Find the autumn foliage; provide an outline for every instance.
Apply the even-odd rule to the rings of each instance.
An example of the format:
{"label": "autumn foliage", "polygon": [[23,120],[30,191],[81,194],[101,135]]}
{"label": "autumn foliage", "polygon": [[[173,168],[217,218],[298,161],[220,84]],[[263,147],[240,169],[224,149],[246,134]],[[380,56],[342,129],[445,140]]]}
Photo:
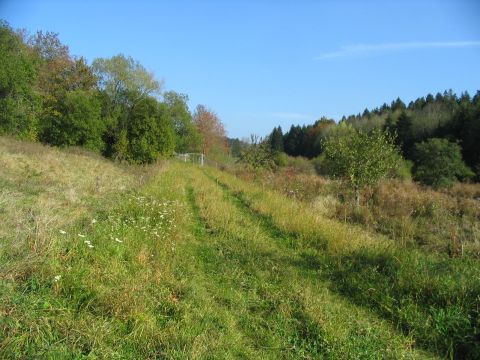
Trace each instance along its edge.
{"label": "autumn foliage", "polygon": [[202,105],[198,105],[193,116],[193,121],[197,128],[197,129],[201,136],[201,150],[204,155],[215,155],[226,154],[228,151],[226,132],[222,123],[216,113]]}

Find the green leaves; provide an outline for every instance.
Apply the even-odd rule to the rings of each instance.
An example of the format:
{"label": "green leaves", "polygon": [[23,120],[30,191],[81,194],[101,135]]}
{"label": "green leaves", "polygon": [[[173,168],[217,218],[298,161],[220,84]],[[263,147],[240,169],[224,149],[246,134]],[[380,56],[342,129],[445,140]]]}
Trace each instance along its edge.
{"label": "green leaves", "polygon": [[83,146],[88,149],[94,151],[99,152],[103,150],[103,146],[102,135],[105,129],[105,125],[100,115],[101,112],[100,103],[93,92],[81,90],[67,92],[63,98],[59,105],[59,112],[50,115],[44,120],[42,136],[42,140],[54,145],[61,146]]}
{"label": "green leaves", "polygon": [[92,67],[99,80],[99,85],[101,89],[106,91],[108,95],[112,98],[114,103],[118,105],[131,106],[137,102],[141,98],[160,93],[161,87],[161,83],[155,79],[153,74],[147,70],[137,61],[130,57],[125,57],[122,53],[109,59],[102,58],[98,58],[93,61]]}
{"label": "green leaves", "polygon": [[251,144],[242,151],[240,157],[240,161],[247,166],[255,170],[261,168],[270,169],[275,166],[274,158],[274,154],[269,141],[260,139],[255,135],[251,135]]}
{"label": "green leaves", "polygon": [[394,143],[394,138],[384,131],[375,128],[371,133],[360,132],[348,126],[340,125],[324,143],[324,149],[326,166],[331,176],[344,180],[352,187],[355,193],[355,202],[358,207],[359,203],[359,190],[364,187],[370,185],[375,185],[379,180],[392,174],[399,164],[400,156]]}
{"label": "green leaves", "polygon": [[20,36],[15,33],[6,23],[0,22],[0,129],[0,133],[8,133],[32,140],[36,139],[38,122],[36,116],[40,103],[39,98],[33,88],[36,80],[35,64],[26,47],[22,42]]}
{"label": "green leaves", "polygon": [[451,187],[456,180],[468,178],[475,175],[465,164],[462,159],[461,150],[460,146],[445,139],[433,138],[424,142],[416,144],[415,149],[415,160],[414,175],[415,179],[425,184],[436,188],[445,187]]}
{"label": "green leaves", "polygon": [[127,141],[126,148],[126,159],[134,163],[152,163],[161,155],[166,156],[172,154],[175,146],[174,139],[174,134],[166,106],[165,104],[158,103],[154,98],[147,98],[140,101],[130,113],[127,123],[126,122],[124,132]]}
{"label": "green leaves", "polygon": [[192,116],[188,108],[188,96],[186,95],[177,93],[173,91],[168,91],[163,94],[164,102],[166,104],[171,120],[176,137],[175,151],[181,153],[198,151],[201,142],[201,138],[193,122]]}
{"label": "green leaves", "polygon": [[392,173],[397,167],[400,159],[397,149],[393,143],[393,138],[385,132],[378,129],[376,129],[369,133],[360,132],[344,125],[343,131],[338,132],[329,137],[324,143],[325,151],[325,158],[329,172],[332,176],[349,182],[353,188],[357,189],[369,185],[374,185],[382,178],[386,177]]}

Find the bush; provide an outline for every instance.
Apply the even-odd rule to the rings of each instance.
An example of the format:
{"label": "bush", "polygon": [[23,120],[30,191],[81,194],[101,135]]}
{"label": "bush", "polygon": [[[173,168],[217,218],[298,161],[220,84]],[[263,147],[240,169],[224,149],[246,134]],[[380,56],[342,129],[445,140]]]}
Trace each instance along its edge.
{"label": "bush", "polygon": [[175,145],[174,131],[168,115],[168,110],[164,104],[160,104],[153,98],[144,98],[130,112],[126,128],[121,131],[121,136],[116,144],[118,148],[122,148],[122,151],[127,151],[126,158],[133,163],[153,163],[160,156],[167,156],[173,153]]}
{"label": "bush", "polygon": [[269,143],[263,139],[259,138],[255,135],[251,135],[251,143],[241,152],[239,161],[249,168],[256,170],[259,169],[271,169],[275,167],[274,155],[271,148]]}
{"label": "bush", "polygon": [[324,176],[328,175],[328,171],[325,160],[325,156],[323,154],[311,160],[317,174],[320,175]]}
{"label": "bush", "polygon": [[401,158],[394,143],[394,139],[386,132],[376,129],[369,133],[362,132],[346,127],[343,131],[335,135],[329,137],[324,144],[324,151],[326,163],[329,173],[332,177],[340,179],[346,182],[353,190],[355,194],[355,205],[359,207],[360,199],[360,190],[370,185],[376,185],[381,179],[392,175],[397,167],[398,162]]}
{"label": "bush", "polygon": [[67,92],[59,105],[59,111],[53,111],[44,121],[41,132],[41,141],[58,146],[82,146],[90,150],[98,152],[102,151],[104,147],[102,136],[105,130],[104,124],[101,118],[101,110],[100,103],[94,93],[81,90]]}
{"label": "bush", "polygon": [[402,180],[411,180],[412,178],[412,169],[414,164],[413,162],[409,160],[401,159],[401,161],[399,161],[399,165],[397,169],[395,170],[394,177],[399,179]]}
{"label": "bush", "polygon": [[277,152],[274,156],[274,161],[277,166],[281,167],[285,167],[288,165],[289,159],[287,154],[283,152]]}
{"label": "bush", "polygon": [[415,161],[414,172],[414,179],[424,184],[429,185],[435,188],[452,187],[455,181],[469,178],[475,175],[465,164],[462,158],[460,146],[445,139],[432,138],[420,143],[416,143],[415,148],[414,157]]}
{"label": "bush", "polygon": [[297,173],[308,174],[313,174],[314,172],[314,167],[312,162],[306,158],[299,156],[295,157],[289,157],[289,159],[288,166]]}

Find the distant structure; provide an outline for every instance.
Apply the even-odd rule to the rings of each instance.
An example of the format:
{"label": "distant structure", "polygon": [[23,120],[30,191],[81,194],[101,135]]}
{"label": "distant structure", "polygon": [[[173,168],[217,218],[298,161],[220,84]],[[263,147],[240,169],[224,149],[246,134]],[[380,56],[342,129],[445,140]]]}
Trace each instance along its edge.
{"label": "distant structure", "polygon": [[190,162],[195,164],[199,164],[200,166],[204,166],[205,159],[205,155],[201,153],[184,153],[182,154],[177,154],[175,155],[177,159],[185,163]]}

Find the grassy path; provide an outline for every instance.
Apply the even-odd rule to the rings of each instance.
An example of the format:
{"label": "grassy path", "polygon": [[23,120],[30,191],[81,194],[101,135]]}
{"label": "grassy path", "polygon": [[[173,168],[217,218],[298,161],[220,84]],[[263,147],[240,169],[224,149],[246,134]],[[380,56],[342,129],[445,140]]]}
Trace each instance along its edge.
{"label": "grassy path", "polygon": [[[404,335],[372,311],[354,304],[331,290],[330,280],[318,276],[316,254],[325,250],[326,243],[311,250],[303,245],[320,243],[311,237],[293,237],[280,228],[267,223],[263,217],[251,210],[231,191],[221,187],[215,179],[220,175],[178,164],[168,164],[157,169],[157,174],[140,187],[116,195],[115,200],[97,197],[93,205],[75,219],[60,222],[45,235],[46,252],[36,254],[28,272],[22,271],[24,263],[18,251],[19,263],[6,246],[1,249],[0,260],[8,260],[8,276],[0,277],[0,359],[44,358],[49,359],[402,359],[423,359],[435,357],[415,347],[413,337]],[[72,208],[65,208],[63,213],[68,214]],[[40,187],[39,196],[45,196]]]}
{"label": "grassy path", "polygon": [[196,172],[192,184],[192,203],[209,234],[208,241],[203,244],[200,258],[206,266],[210,281],[218,284],[216,298],[235,312],[239,328],[255,351],[263,351],[261,358],[363,358],[367,359],[398,358],[427,358],[426,353],[420,354],[410,349],[412,341],[398,334],[385,323],[368,312],[352,305],[331,293],[325,285],[316,278],[310,269],[298,265],[302,263],[302,255],[292,248],[279,243],[279,239],[267,231],[261,221],[253,217],[234,204],[236,200],[204,175]]}
{"label": "grassy path", "polygon": [[237,205],[252,217],[260,220],[274,238],[285,238],[288,245],[295,247],[303,256],[299,263],[313,271],[316,278],[329,281],[329,288],[356,304],[372,310],[415,339],[418,345],[436,352],[443,357],[480,359],[480,340],[478,332],[479,268],[475,261],[457,259],[439,258],[399,248],[381,238],[376,239],[342,224],[316,217],[299,204],[268,192],[262,191],[251,185],[237,180],[226,174],[209,170],[207,174],[237,200]]}

